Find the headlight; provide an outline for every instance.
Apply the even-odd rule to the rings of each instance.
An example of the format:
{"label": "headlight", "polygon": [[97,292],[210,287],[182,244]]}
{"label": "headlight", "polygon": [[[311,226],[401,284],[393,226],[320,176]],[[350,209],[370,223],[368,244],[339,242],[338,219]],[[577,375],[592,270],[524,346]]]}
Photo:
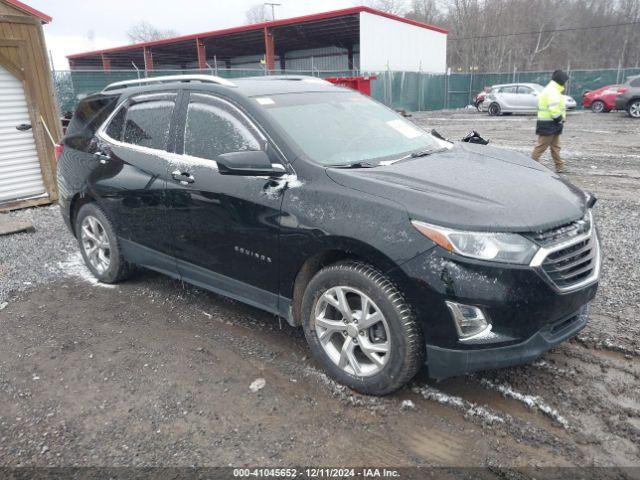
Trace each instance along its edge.
{"label": "headlight", "polygon": [[508,263],[523,264],[528,264],[538,250],[538,246],[531,241],[521,235],[509,233],[494,233],[463,231],[440,227],[412,219],[412,225],[421,233],[448,251],[457,253],[461,255],[477,259]]}

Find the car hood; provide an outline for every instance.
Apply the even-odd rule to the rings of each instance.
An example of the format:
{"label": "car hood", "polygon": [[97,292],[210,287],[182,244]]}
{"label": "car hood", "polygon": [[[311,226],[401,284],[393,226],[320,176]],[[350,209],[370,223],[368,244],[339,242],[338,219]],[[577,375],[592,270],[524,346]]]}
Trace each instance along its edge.
{"label": "car hood", "polygon": [[544,230],[565,224],[582,217],[586,209],[586,197],[584,193],[535,161],[520,153],[487,146],[462,143],[456,143],[450,150],[385,166],[352,169],[342,168],[327,168],[327,175],[337,183],[347,187],[394,201],[404,206],[411,218],[439,225],[469,230],[527,232]]}

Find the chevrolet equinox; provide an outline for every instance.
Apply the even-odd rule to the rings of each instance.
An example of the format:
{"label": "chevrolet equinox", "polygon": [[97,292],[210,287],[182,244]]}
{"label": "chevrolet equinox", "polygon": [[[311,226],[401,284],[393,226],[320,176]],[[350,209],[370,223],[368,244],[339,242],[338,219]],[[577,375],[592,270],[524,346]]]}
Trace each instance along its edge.
{"label": "chevrolet equinox", "polygon": [[364,394],[387,394],[406,384],[425,363],[429,376],[440,379],[468,372],[525,363],[582,330],[587,321],[587,306],[596,293],[600,266],[599,243],[591,210],[596,199],[524,155],[494,147],[441,140],[368,97],[312,77],[274,76],[228,80],[202,74],[115,83],[81,100],[62,143],[57,148],[61,214],[78,241],[86,265],[100,282],[117,283],[129,277],[135,265],[145,267],[263,309],[302,329],[314,357],[333,378]]}

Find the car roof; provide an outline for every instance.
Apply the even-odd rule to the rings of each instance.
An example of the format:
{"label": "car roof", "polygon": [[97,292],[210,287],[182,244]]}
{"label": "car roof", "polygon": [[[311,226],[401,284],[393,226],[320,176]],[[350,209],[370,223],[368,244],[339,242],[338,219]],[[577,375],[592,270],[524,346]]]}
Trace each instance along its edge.
{"label": "car roof", "polygon": [[492,86],[491,88],[505,87],[514,86],[530,86],[528,87],[540,86],[539,84],[533,83],[506,83],[504,84],[497,84]]}

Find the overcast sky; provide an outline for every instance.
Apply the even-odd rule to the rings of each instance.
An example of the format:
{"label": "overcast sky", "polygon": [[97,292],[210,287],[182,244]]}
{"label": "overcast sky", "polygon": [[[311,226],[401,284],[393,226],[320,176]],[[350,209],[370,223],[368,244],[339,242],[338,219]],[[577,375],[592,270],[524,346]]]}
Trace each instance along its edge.
{"label": "overcast sky", "polygon": [[[133,0],[85,0],[81,1],[65,0],[22,0],[27,4],[53,17],[52,23],[44,27],[48,47],[51,51],[56,69],[69,69],[65,55],[91,50],[115,47],[129,43],[125,32],[130,26],[144,20],[159,28],[176,30],[181,35],[196,33],[241,25],[246,23],[245,11],[253,5],[261,3],[255,0],[155,0],[151,1]],[[351,0],[270,0],[283,5],[276,7],[276,18],[284,18],[349,7],[362,2]]]}

